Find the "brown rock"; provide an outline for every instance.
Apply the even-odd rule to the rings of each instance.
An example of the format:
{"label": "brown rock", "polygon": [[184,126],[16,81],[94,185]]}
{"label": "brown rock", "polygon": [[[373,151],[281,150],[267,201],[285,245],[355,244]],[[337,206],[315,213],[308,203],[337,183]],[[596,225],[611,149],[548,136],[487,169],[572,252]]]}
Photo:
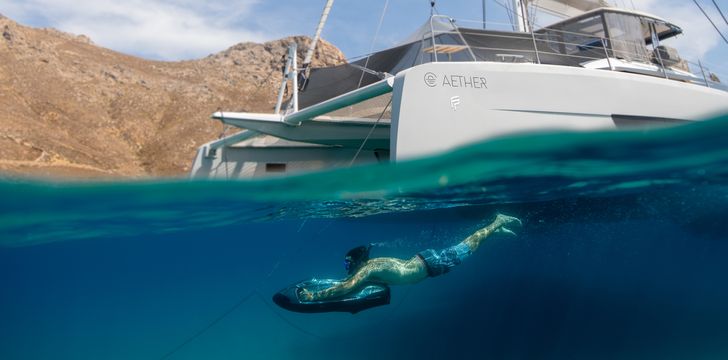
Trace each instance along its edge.
{"label": "brown rock", "polygon": [[[218,109],[272,112],[278,86],[281,80],[281,58],[292,40],[298,43],[301,60],[311,40],[302,36],[291,37],[262,44],[242,43],[199,60],[174,62],[151,61],[126,55],[93,45],[89,37],[66,34],[52,29],[35,29],[20,25],[0,15],[0,95],[0,173],[23,176],[70,177],[80,178],[105,177],[186,176],[198,146],[218,137],[222,129],[220,123],[209,119],[210,114]],[[321,41],[316,52],[313,66],[327,66],[345,62],[343,54],[329,43]]]}

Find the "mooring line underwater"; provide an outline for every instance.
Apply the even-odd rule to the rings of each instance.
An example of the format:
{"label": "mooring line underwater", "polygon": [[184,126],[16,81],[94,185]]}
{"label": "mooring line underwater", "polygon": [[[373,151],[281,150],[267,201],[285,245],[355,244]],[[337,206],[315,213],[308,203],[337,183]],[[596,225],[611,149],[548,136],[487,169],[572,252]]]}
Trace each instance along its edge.
{"label": "mooring line underwater", "polygon": [[[258,287],[242,296],[233,306],[225,310],[206,325],[161,357],[160,360],[168,359],[208,331],[220,322],[230,315],[254,296],[256,296],[264,304],[276,315],[288,325],[304,334],[323,340],[323,337],[307,330],[292,322],[283,316],[278,308],[272,306],[261,293],[259,288],[267,283],[271,276],[277,271],[282,260],[288,256],[291,252],[287,252],[280,257],[274,264],[271,269],[267,274],[259,283]],[[330,221],[315,233],[313,240],[317,239],[324,231],[330,227],[333,221]],[[304,219],[296,232],[300,233],[307,221]],[[300,245],[295,252],[300,251],[304,245]],[[313,241],[308,241],[309,244]]]}
{"label": "mooring line underwater", "polygon": [[[161,357],[160,360],[168,359],[211,329],[234,312],[245,303],[255,296],[278,317],[288,325],[302,333],[320,340],[324,339],[324,337],[308,330],[293,322],[283,315],[281,311],[266,300],[266,296],[262,294],[259,288],[266,284],[272,275],[277,271],[282,260],[292,253],[288,252],[281,256],[274,264],[269,272],[260,282],[258,287],[242,296],[233,306],[225,310],[206,325]],[[392,315],[397,311],[408,297],[412,289],[408,288],[406,292],[401,298],[399,302],[389,311]],[[314,236],[314,240],[318,237],[334,223],[330,220],[327,224],[320,228]],[[305,219],[296,232],[300,233],[306,223]],[[295,252],[301,251],[303,245],[301,245]],[[310,245],[311,241],[306,243]]]}
{"label": "mooring line underwater", "polygon": [[282,320],[289,325],[295,329],[305,334],[320,340],[324,339],[324,337],[307,330],[294,323],[285,317],[282,313],[278,308],[273,306],[259,293],[256,293],[260,299],[270,310]]}
{"label": "mooring line underwater", "polygon": [[239,307],[250,299],[254,295],[256,294],[257,290],[254,290],[244,296],[233,306],[225,311],[201,329],[174,348],[161,357],[162,360],[170,358],[172,356],[187,345],[202,335],[233,312]]}
{"label": "mooring line underwater", "polygon": [[[293,256],[295,257],[305,246],[310,247],[321,239],[322,234],[328,230],[335,222],[334,220],[329,220],[313,231],[310,236],[295,236],[299,239],[297,247],[288,247],[288,251],[283,252],[259,281],[256,287],[246,293],[241,297],[231,306],[227,308],[191,335],[183,340],[176,346],[163,355],[160,359],[170,359],[181,351],[231,315],[245,304],[249,302],[252,298],[256,297],[278,317],[285,323],[301,333],[323,341],[325,337],[313,332],[294,322],[268,300],[271,298],[263,290],[273,276],[280,269],[280,265]],[[394,303],[388,310],[389,315],[383,318],[378,324],[383,324],[394,316],[409,297],[413,288],[408,286],[395,305]],[[295,232],[300,235],[307,223],[305,218]],[[431,242],[433,239],[434,231],[432,229],[429,234]]]}
{"label": "mooring line underwater", "polygon": [[208,331],[231,314],[254,296],[255,296],[269,308],[276,315],[290,326],[295,329],[305,334],[319,339],[323,339],[323,337],[305,329],[285,318],[278,309],[271,305],[260,292],[257,288],[245,295],[234,305],[226,310],[198,331],[161,357],[160,360],[168,359]]}

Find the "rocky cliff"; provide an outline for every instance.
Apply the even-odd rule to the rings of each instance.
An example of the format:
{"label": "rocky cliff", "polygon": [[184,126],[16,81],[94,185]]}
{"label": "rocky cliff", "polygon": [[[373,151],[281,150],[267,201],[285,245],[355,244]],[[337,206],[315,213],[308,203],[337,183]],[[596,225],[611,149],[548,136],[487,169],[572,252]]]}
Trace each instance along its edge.
{"label": "rocky cliff", "polygon": [[[20,25],[0,15],[0,176],[19,175],[59,178],[177,176],[186,176],[198,145],[218,138],[222,125],[208,118],[215,110],[271,112],[281,78],[281,59],[291,41],[298,42],[300,60],[311,39],[304,37],[292,37],[262,44],[242,43],[199,60],[175,62],[152,61],[126,55],[97,46],[86,36],[68,34],[51,29],[35,29]],[[342,52],[323,40],[316,51],[314,66],[339,64],[345,61]]]}

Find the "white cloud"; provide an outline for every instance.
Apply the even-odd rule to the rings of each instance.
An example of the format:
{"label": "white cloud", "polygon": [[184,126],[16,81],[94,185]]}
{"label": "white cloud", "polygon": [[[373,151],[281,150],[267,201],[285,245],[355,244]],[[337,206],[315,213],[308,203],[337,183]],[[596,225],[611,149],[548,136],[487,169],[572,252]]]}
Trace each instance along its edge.
{"label": "white cloud", "polygon": [[260,0],[207,1],[177,0],[103,0],[89,1],[67,0],[25,0],[21,2],[0,0],[0,7],[6,15],[19,21],[33,24],[39,22],[66,32],[88,35],[95,43],[126,53],[137,54],[150,58],[169,60],[197,58],[219,51],[239,42],[267,40],[270,36],[253,29],[246,29],[236,24],[244,23],[251,24],[255,23],[251,10]]}

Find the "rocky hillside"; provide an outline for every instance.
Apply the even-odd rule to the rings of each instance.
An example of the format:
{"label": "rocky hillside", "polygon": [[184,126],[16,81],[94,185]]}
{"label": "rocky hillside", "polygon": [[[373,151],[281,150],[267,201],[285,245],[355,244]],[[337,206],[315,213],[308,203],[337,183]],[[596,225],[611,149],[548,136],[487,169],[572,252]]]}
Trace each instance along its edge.
{"label": "rocky hillside", "polygon": [[[222,129],[221,124],[208,118],[215,110],[271,112],[281,77],[281,59],[291,41],[298,42],[300,59],[311,40],[305,37],[292,37],[262,44],[242,43],[199,60],[176,62],[151,61],[119,53],[94,45],[88,37],[68,34],[51,29],[37,29],[26,27],[0,15],[0,176],[37,176],[57,178],[184,176],[189,169],[197,147],[218,137]],[[338,64],[344,61],[344,55],[324,40],[317,49],[314,66]]]}

